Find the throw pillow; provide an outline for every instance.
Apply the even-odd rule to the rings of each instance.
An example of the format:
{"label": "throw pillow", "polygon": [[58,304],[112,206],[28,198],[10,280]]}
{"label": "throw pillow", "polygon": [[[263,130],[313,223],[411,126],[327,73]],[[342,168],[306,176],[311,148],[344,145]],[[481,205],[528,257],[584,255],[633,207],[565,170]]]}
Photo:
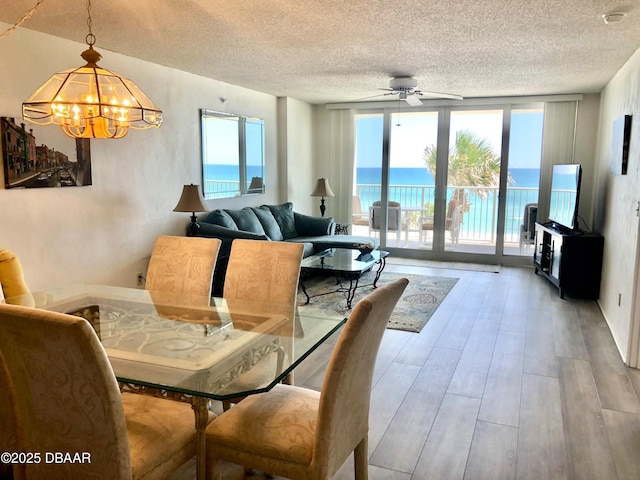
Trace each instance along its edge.
{"label": "throw pillow", "polygon": [[226,211],[234,220],[239,230],[250,232],[262,235],[266,234],[258,218],[251,207],[246,207],[240,210],[228,210]]}
{"label": "throw pillow", "polygon": [[238,230],[238,227],[233,219],[227,212],[223,210],[218,209],[210,212],[200,220],[201,222],[208,223],[221,226],[235,230]]}
{"label": "throw pillow", "polygon": [[279,226],[275,218],[268,207],[263,205],[262,207],[252,208],[254,212],[261,224],[266,234],[271,240],[276,241],[282,241],[284,238]]}
{"label": "throw pillow", "polygon": [[329,235],[333,234],[332,227],[334,225],[334,221],[333,217],[324,217],[310,216],[295,212],[294,215],[296,230],[299,236],[316,236]]}
{"label": "throw pillow", "polygon": [[296,229],[293,211],[291,202],[288,202],[281,205],[266,205],[271,211],[276,221],[280,227],[284,240],[290,239],[298,236]]}

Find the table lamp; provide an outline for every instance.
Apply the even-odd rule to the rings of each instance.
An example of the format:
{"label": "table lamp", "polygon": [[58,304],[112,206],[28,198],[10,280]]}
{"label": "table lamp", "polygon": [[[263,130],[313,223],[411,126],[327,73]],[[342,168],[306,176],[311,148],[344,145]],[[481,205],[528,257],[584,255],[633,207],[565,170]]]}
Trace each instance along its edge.
{"label": "table lamp", "polygon": [[191,236],[195,236],[200,227],[197,221],[196,212],[206,212],[208,209],[203,200],[199,185],[189,184],[191,185],[184,185],[181,197],[177,205],[173,211],[176,212],[192,212],[190,228],[189,229]]}
{"label": "table lamp", "polygon": [[324,197],[334,197],[335,195],[331,188],[327,179],[325,178],[318,179],[315,187],[310,196],[321,197],[321,202],[320,207],[321,215],[323,218],[326,208],[324,204],[325,200]]}

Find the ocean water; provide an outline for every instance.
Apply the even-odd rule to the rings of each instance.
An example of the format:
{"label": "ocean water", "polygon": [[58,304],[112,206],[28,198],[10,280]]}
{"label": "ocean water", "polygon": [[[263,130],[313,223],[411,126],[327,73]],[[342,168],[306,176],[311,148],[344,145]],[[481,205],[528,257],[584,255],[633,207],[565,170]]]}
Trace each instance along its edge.
{"label": "ocean water", "polygon": [[[432,175],[426,168],[392,168],[390,172],[390,184],[395,185],[405,185],[434,186],[435,182]],[[539,184],[540,169],[514,169],[508,170],[514,182],[511,186],[514,187],[537,188]],[[356,184],[368,184],[379,185],[381,181],[381,168],[369,167],[364,168],[358,168],[356,174]]]}
{"label": "ocean water", "polygon": [[[435,187],[435,182],[433,177],[426,168],[391,168],[390,173],[390,184],[389,199],[398,202],[404,206],[422,206],[434,203],[434,189],[425,187]],[[506,216],[506,223],[505,227],[507,235],[518,235],[526,203],[537,203],[538,195],[540,169],[519,169],[515,168],[509,170],[512,181],[509,185],[507,193]],[[476,235],[489,236],[495,227],[488,219],[497,207],[497,194],[489,195],[486,199],[474,198],[473,192],[468,192],[470,205],[469,211],[465,213],[465,228],[473,230]],[[360,203],[365,210],[375,201],[380,200],[381,194],[381,168],[358,168],[356,172],[356,184],[360,186],[365,185],[371,185],[360,190]],[[453,193],[451,188],[447,190],[449,196]]]}
{"label": "ocean water", "polygon": [[[233,181],[239,181],[239,169],[237,165],[215,165],[207,164],[205,167],[205,178],[210,179]],[[263,177],[263,169],[261,166],[247,165],[247,177],[250,181],[252,177],[256,176]]]}

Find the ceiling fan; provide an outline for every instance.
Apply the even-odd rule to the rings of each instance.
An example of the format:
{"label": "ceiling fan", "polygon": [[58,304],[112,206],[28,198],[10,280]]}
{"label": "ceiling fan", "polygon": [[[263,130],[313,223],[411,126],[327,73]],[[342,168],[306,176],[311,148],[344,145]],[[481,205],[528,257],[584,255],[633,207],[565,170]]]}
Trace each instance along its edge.
{"label": "ceiling fan", "polygon": [[389,83],[389,88],[382,88],[379,90],[384,90],[389,92],[376,96],[399,95],[399,100],[405,100],[409,105],[414,106],[423,105],[419,97],[423,95],[434,98],[440,98],[462,100],[462,96],[454,94],[417,90],[417,79],[414,77],[406,76],[392,77]]}

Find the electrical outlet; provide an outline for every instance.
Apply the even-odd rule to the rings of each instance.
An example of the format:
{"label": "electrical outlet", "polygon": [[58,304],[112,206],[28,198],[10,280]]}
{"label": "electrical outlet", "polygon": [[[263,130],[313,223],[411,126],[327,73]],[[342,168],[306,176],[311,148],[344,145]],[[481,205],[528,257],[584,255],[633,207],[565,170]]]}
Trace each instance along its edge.
{"label": "electrical outlet", "polygon": [[145,279],[142,273],[138,273],[137,278],[137,285],[139,286],[143,286],[145,281]]}

